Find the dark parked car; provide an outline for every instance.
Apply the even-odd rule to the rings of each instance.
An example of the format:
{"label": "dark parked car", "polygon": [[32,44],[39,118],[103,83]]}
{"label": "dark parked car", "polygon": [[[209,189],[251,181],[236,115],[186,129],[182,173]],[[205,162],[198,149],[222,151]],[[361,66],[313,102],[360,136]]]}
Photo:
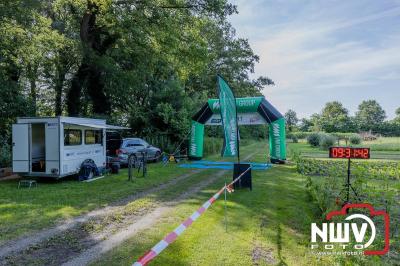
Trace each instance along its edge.
{"label": "dark parked car", "polygon": [[151,145],[144,140],[140,138],[123,138],[116,132],[107,132],[107,156],[113,157],[113,158],[117,157],[122,164],[127,166],[129,155],[133,154],[132,160],[137,160],[142,158],[142,154],[147,154],[147,161],[156,161],[160,159],[161,155],[161,150],[158,148]]}

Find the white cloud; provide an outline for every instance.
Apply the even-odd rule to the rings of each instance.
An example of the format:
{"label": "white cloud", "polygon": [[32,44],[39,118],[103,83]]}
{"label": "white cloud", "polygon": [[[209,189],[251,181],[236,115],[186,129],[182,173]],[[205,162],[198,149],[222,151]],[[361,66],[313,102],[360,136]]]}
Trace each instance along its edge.
{"label": "white cloud", "polygon": [[[397,7],[363,16],[357,16],[357,10],[351,10],[347,14],[341,14],[341,19],[325,17],[323,7],[313,21],[306,17],[297,17],[296,20],[283,22],[279,20],[272,24],[267,22],[265,26],[249,23],[245,23],[246,19],[254,21],[254,15],[261,1],[257,1],[253,4],[245,4],[244,15],[238,24],[233,21],[233,25],[237,28],[240,36],[247,34],[254,36],[255,31],[259,37],[255,38],[250,37],[250,42],[255,51],[260,57],[260,64],[256,66],[256,75],[265,75],[275,80],[276,86],[265,88],[264,93],[284,109],[295,108],[302,116],[319,111],[324,102],[338,97],[342,100],[352,105],[349,109],[354,110],[360,101],[364,88],[368,86],[379,86],[385,81],[400,80],[400,31],[395,26],[391,31],[389,22],[382,32],[387,31],[376,36],[372,35],[362,38],[358,36],[361,28],[389,19],[397,19],[400,15],[400,7]],[[389,86],[380,88],[379,93],[388,93],[387,107],[393,110],[392,94],[397,91],[397,97],[400,98],[400,90]],[[352,102],[343,97],[350,90],[358,90],[361,96]],[[311,98],[316,97],[313,108],[302,106],[298,101],[305,101],[305,97]],[[243,15],[240,3],[239,4],[239,16]],[[368,97],[374,91],[370,90]],[[240,24],[244,24],[243,29]]]}

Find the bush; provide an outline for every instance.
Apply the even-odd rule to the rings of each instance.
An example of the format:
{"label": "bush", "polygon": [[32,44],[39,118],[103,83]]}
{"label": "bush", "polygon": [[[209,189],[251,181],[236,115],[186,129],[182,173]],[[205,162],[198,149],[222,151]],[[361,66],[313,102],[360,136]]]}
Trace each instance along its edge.
{"label": "bush", "polygon": [[291,138],[293,143],[298,143],[298,137],[297,139],[296,135],[293,135]]}
{"label": "bush", "polygon": [[[394,180],[400,180],[400,162],[394,161],[371,161],[366,160],[362,161],[352,161],[352,177],[365,180],[365,178],[370,179],[380,179],[380,180],[388,178]],[[307,175],[342,177],[347,176],[347,160],[323,160],[319,159],[305,158],[298,156],[296,161],[297,165],[297,171],[302,174]]]}
{"label": "bush", "polygon": [[307,138],[307,141],[310,145],[315,147],[319,146],[320,142],[321,135],[318,133],[314,133],[310,134]]}
{"label": "bush", "polygon": [[362,140],[361,136],[357,134],[354,134],[350,136],[349,139],[350,143],[354,145],[356,145],[361,144]]}
{"label": "bush", "polygon": [[11,166],[11,147],[7,142],[7,141],[0,138],[0,168],[7,167]]}
{"label": "bush", "polygon": [[319,146],[324,149],[328,149],[330,147],[334,145],[337,140],[338,139],[334,136],[329,134],[321,134],[320,137]]}

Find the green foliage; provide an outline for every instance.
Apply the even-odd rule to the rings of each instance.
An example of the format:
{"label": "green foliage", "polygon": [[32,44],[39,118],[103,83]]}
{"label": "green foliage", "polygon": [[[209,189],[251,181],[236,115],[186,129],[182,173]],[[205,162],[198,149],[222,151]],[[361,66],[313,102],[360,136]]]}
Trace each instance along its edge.
{"label": "green foliage", "polygon": [[386,116],[385,112],[376,100],[366,100],[368,101],[364,101],[358,106],[358,110],[356,113],[356,119],[359,126],[360,130],[365,131],[366,131],[370,130],[375,131],[378,127],[384,120]]}
{"label": "green foliage", "polygon": [[305,139],[310,135],[314,133],[315,132],[306,132],[300,131],[297,131],[293,132],[288,132],[286,135],[287,138],[290,139],[294,137],[296,137],[298,139]]}
{"label": "green foliage", "polygon": [[310,131],[312,126],[313,126],[313,124],[311,120],[306,118],[304,118],[300,120],[300,124],[299,129],[301,131],[306,131],[306,132]]}
{"label": "green foliage", "polygon": [[361,136],[357,134],[354,134],[349,137],[349,142],[354,145],[356,145],[361,144],[362,140]]}
{"label": "green foliage", "polygon": [[[398,180],[400,179],[400,162],[382,161],[352,161],[352,176],[359,178],[389,179]],[[332,176],[341,177],[345,177],[347,174],[347,160],[323,160],[307,158],[299,158],[297,161],[297,169],[299,173],[307,175]]]}
{"label": "green foliage", "polygon": [[11,164],[11,147],[7,141],[6,139],[0,137],[0,168],[7,167],[9,167]]}
{"label": "green foliage", "polygon": [[320,134],[319,145],[321,148],[326,150],[330,147],[334,145],[337,140],[336,137],[330,134]]}
{"label": "green foliage", "polygon": [[203,151],[205,155],[218,154],[220,154],[222,149],[223,141],[223,139],[221,138],[205,137],[204,140]]}
{"label": "green foliage", "polygon": [[273,81],[266,77],[249,77],[259,59],[250,46],[248,40],[236,37],[234,28],[228,21],[228,16],[237,12],[236,7],[225,0],[165,1],[134,1],[80,0],[22,1],[0,2],[0,34],[0,134],[9,138],[10,126],[17,116],[32,115],[69,115],[104,118],[111,122],[132,127],[132,134],[154,138],[160,134],[168,137],[168,147],[180,142],[187,132],[190,118],[206,100],[216,94],[215,83],[216,73],[223,75],[235,90],[236,97],[261,95],[260,90],[267,85],[273,85]]}
{"label": "green foliage", "polygon": [[307,136],[307,141],[310,145],[315,147],[319,146],[320,141],[321,137],[322,136],[318,133],[316,133],[314,132]]}
{"label": "green foliage", "polygon": [[384,121],[376,126],[374,130],[374,132],[375,132],[382,135],[387,137],[390,136],[400,136],[400,120],[398,120],[398,118],[393,119],[395,120],[389,121]]}
{"label": "green foliage", "polygon": [[340,102],[334,101],[332,102],[328,102],[323,109],[320,117],[319,118],[319,124],[321,125],[321,129],[326,132],[341,132],[349,130],[349,125],[351,124],[351,120],[348,114],[348,111]]}
{"label": "green foliage", "polygon": [[341,103],[336,101],[327,103],[320,114],[313,114],[309,119],[305,118],[301,119],[299,130],[304,132],[317,131],[317,132],[322,131],[330,133],[333,133],[341,139],[346,140],[350,137],[350,135],[342,138],[337,133],[348,132],[373,131],[373,133],[377,133],[383,136],[400,136],[400,114],[399,116],[400,108],[396,109],[397,115],[393,120],[388,121],[384,121],[385,116],[385,112],[379,104],[374,100],[369,100],[361,103],[355,117],[349,116],[348,111]]}
{"label": "green foliage", "polygon": [[[398,183],[400,178],[400,162],[359,161],[352,161],[351,168],[351,174],[352,184],[362,201],[372,204],[375,209],[384,209],[395,219],[390,223],[398,224],[399,220],[400,211],[396,197],[399,191]],[[297,156],[297,170],[301,173],[307,175],[307,186],[312,196],[325,216],[330,211],[339,209],[346,199],[343,189],[345,183],[347,171],[347,160],[327,160],[305,159]],[[383,258],[383,264],[388,265],[395,265],[397,254],[393,256]],[[397,225],[390,230],[391,238],[399,233],[399,227]],[[383,221],[378,221],[374,224],[378,227],[378,230],[383,231],[384,226]],[[400,243],[397,241],[393,241],[391,249],[398,250]],[[349,201],[352,202],[357,201],[351,192]],[[365,261],[357,261],[359,265],[369,264]],[[378,236],[378,241],[383,242],[383,237]]]}
{"label": "green foliage", "polygon": [[285,114],[284,116],[286,121],[285,121],[287,126],[289,130],[289,132],[293,130],[293,126],[294,128],[297,124],[299,120],[298,121],[297,115],[295,111],[291,109],[289,109]]}

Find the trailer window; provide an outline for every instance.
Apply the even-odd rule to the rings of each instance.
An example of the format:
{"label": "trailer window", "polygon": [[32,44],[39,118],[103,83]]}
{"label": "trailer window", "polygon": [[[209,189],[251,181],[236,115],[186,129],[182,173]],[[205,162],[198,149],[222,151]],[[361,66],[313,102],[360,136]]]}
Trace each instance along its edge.
{"label": "trailer window", "polygon": [[85,130],[85,144],[102,144],[102,131],[100,130]]}
{"label": "trailer window", "polygon": [[81,130],[73,129],[64,129],[64,146],[69,146],[78,145],[82,144],[82,134]]}

